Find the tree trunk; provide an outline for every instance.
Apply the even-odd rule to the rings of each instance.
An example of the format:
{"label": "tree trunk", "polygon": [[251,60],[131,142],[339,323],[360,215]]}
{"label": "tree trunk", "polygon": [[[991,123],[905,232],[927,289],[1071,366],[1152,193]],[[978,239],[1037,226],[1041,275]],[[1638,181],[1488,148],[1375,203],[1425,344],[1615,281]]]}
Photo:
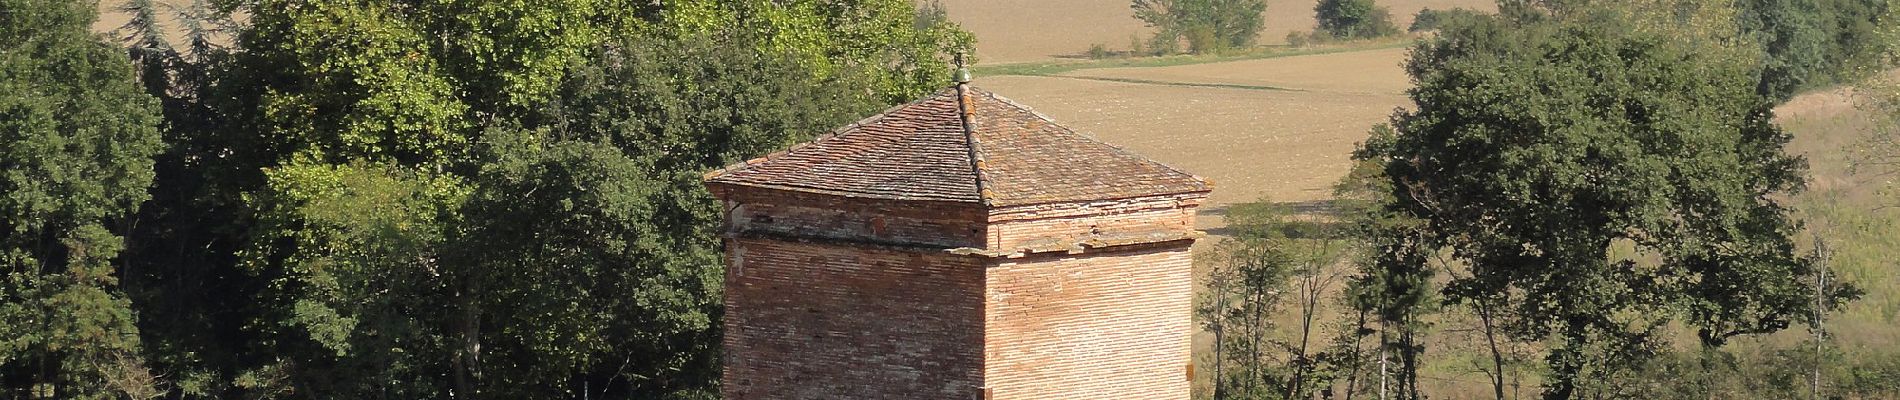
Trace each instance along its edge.
{"label": "tree trunk", "polygon": [[1302,391],[1304,384],[1305,373],[1310,367],[1307,353],[1318,294],[1315,289],[1316,285],[1309,282],[1303,282],[1303,288],[1301,310],[1302,316],[1301,335],[1294,363],[1295,368],[1287,399],[1304,398]]}
{"label": "tree trunk", "polygon": [[1351,371],[1348,377],[1345,398],[1344,400],[1352,400],[1356,393],[1357,384],[1363,362],[1360,345],[1363,337],[1360,333],[1365,328],[1366,312],[1360,309],[1357,319],[1353,334],[1352,360],[1353,360]]}
{"label": "tree trunk", "polygon": [[1481,297],[1477,300],[1478,310],[1483,326],[1485,338],[1489,347],[1494,365],[1493,383],[1495,400],[1504,400],[1504,374],[1501,354],[1495,334],[1495,330],[1487,300]]}
{"label": "tree trunk", "polygon": [[1213,399],[1218,400],[1226,400],[1224,366],[1226,362],[1224,350],[1226,337],[1226,330],[1228,323],[1226,319],[1228,303],[1227,298],[1229,288],[1223,287],[1209,288],[1214,294],[1214,312],[1208,316],[1213,337],[1213,351],[1212,355],[1213,369]]}
{"label": "tree trunk", "polygon": [[1824,349],[1825,334],[1824,321],[1826,309],[1825,296],[1828,267],[1828,256],[1826,243],[1819,239],[1817,234],[1815,251],[1817,260],[1816,265],[1815,300],[1814,309],[1814,367],[1811,378],[1811,395],[1814,400],[1821,400],[1821,370],[1823,366],[1822,353]]}
{"label": "tree trunk", "polygon": [[456,302],[460,312],[455,320],[453,329],[457,343],[457,349],[451,361],[454,372],[453,382],[455,386],[454,398],[475,398],[479,377],[480,349],[480,308],[476,300],[481,289],[477,281],[469,277],[463,277],[461,286],[456,294]]}
{"label": "tree trunk", "polygon": [[1411,328],[1410,319],[1407,318],[1401,334],[1401,340],[1404,351],[1401,355],[1403,363],[1402,367],[1406,378],[1402,383],[1406,388],[1406,398],[1410,400],[1417,400],[1421,398],[1418,388],[1418,353],[1414,333]]}
{"label": "tree trunk", "polygon": [[1387,355],[1390,345],[1389,337],[1387,329],[1388,325],[1383,319],[1380,324],[1381,325],[1380,336],[1379,369],[1380,373],[1379,388],[1379,400],[1387,400],[1388,376],[1388,357]]}
{"label": "tree trunk", "polygon": [[1553,379],[1544,396],[1545,399],[1574,399],[1577,391],[1576,385],[1581,378],[1583,354],[1581,348],[1588,342],[1583,331],[1583,327],[1574,323],[1566,328],[1564,348],[1551,350],[1549,362]]}

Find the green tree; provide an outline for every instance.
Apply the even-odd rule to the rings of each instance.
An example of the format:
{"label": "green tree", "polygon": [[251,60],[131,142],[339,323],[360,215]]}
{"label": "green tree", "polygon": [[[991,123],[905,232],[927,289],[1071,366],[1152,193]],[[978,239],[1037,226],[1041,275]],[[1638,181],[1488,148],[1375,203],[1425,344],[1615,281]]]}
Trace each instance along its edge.
{"label": "green tree", "polygon": [[1352,376],[1367,375],[1365,385],[1349,381],[1349,386],[1366,387],[1367,391],[1402,399],[1419,399],[1418,368],[1425,349],[1421,335],[1427,325],[1422,318],[1437,311],[1436,268],[1429,261],[1431,249],[1422,241],[1424,222],[1398,208],[1392,181],[1386,174],[1385,164],[1367,155],[1389,147],[1397,138],[1397,133],[1387,123],[1373,127],[1368,139],[1354,152],[1355,164],[1334,188],[1344,235],[1352,240],[1356,273],[1348,280],[1343,295],[1345,304],[1358,313],[1354,326],[1352,351],[1357,351],[1357,342],[1375,334],[1378,338],[1374,360],[1365,363],[1376,364],[1376,369]]}
{"label": "green tree", "polygon": [[[1889,77],[1882,79],[1871,79],[1864,83],[1872,89],[1869,101],[1875,111],[1874,129],[1863,138],[1862,146],[1858,146],[1851,159],[1856,169],[1872,172],[1888,178],[1879,180],[1881,192],[1886,195],[1888,204],[1900,204],[1900,177],[1900,153],[1900,80]],[[1900,67],[1900,23],[1890,23],[1879,31],[1881,41],[1887,44],[1879,58],[1879,65],[1885,68]],[[1888,20],[1900,22],[1900,8],[1888,9]]]}
{"label": "green tree", "polygon": [[948,20],[941,5],[920,8],[911,0],[689,0],[667,3],[654,24],[663,35],[675,38],[730,30],[743,31],[756,51],[794,56],[811,66],[808,76],[819,80],[847,78],[860,80],[869,91],[863,100],[896,104],[907,102],[935,91],[951,80],[953,55],[973,52],[975,37]]}
{"label": "green tree", "polygon": [[[532,371],[564,372],[559,356],[536,362],[512,362],[514,369],[494,374],[481,362],[479,326],[466,318],[481,315],[474,302],[486,288],[474,270],[483,266],[464,262],[465,205],[479,188],[473,178],[482,167],[477,148],[485,133],[502,128],[551,99],[569,69],[609,34],[631,27],[648,14],[620,12],[608,1],[581,0],[518,4],[441,1],[329,1],[267,0],[233,4],[249,21],[237,37],[238,49],[213,67],[219,83],[211,89],[215,119],[206,150],[227,152],[264,174],[254,177],[203,168],[203,179],[231,179],[245,216],[222,229],[244,231],[233,261],[261,303],[241,307],[243,339],[256,353],[218,370],[239,390],[254,394],[293,393],[330,397],[408,397],[484,396]],[[538,330],[505,321],[501,326],[522,335],[544,335],[565,325]]]}
{"label": "green tree", "polygon": [[1900,44],[1887,39],[1885,32],[1900,22],[1894,11],[1894,3],[1881,0],[1817,0],[1824,30],[1827,36],[1826,62],[1816,81],[1823,84],[1855,82],[1873,76],[1882,71],[1885,56]]}
{"label": "green tree", "polygon": [[1224,50],[1249,47],[1256,42],[1259,32],[1264,26],[1264,13],[1267,3],[1263,0],[1132,0],[1131,7],[1135,18],[1157,30],[1150,47],[1160,53],[1167,53],[1179,48],[1178,42],[1187,40],[1193,53],[1206,53]]}
{"label": "green tree", "polygon": [[1829,38],[1817,0],[1749,0],[1739,3],[1741,27],[1765,52],[1756,93],[1783,102],[1793,96],[1796,91],[1828,79],[1827,65]]}
{"label": "green tree", "polygon": [[1415,32],[1435,31],[1446,25],[1461,23],[1464,20],[1479,17],[1482,13],[1464,8],[1454,8],[1446,10],[1436,10],[1428,8],[1423,8],[1415,16],[1413,22],[1408,28],[1408,32]]}
{"label": "green tree", "polygon": [[92,3],[62,0],[0,0],[0,396],[15,398],[149,398],[159,395],[156,379],[144,368],[134,313],[119,287],[115,260],[125,245],[118,233],[148,195],[146,191],[153,179],[152,158],[160,149],[157,106],[136,84],[132,67],[122,52],[88,32],[97,15]]}
{"label": "green tree", "polygon": [[1735,2],[1702,2],[1679,0],[1638,0],[1616,1],[1586,0],[1506,0],[1499,3],[1504,14],[1537,17],[1544,15],[1564,16],[1606,9],[1618,11],[1639,22],[1638,27],[1645,30],[1689,32],[1681,36],[1716,41],[1718,45],[1746,47],[1760,54],[1746,58],[1758,68],[1757,93],[1778,101],[1785,101],[1801,90],[1862,79],[1874,73],[1886,42],[1878,39],[1881,26],[1889,23],[1888,4],[1885,0],[1747,0]]}
{"label": "green tree", "polygon": [[1202,279],[1205,291],[1199,295],[1195,312],[1202,329],[1213,336],[1214,348],[1208,363],[1213,374],[1213,399],[1256,399],[1282,396],[1288,388],[1289,368],[1274,361],[1280,353],[1278,341],[1273,335],[1276,328],[1275,317],[1283,310],[1288,286],[1298,262],[1279,233],[1282,211],[1269,202],[1237,204],[1229,209],[1229,222],[1235,237],[1219,241],[1211,251],[1204,254],[1202,261],[1210,269]]}
{"label": "green tree", "polygon": [[[700,171],[771,151],[948,82],[951,54],[968,51],[971,38],[937,13],[917,10],[908,1],[668,2],[561,1],[523,5],[397,0],[362,2],[268,0],[186,8],[191,46],[171,47],[150,23],[134,24],[127,35],[148,91],[162,99],[173,146],[160,160],[155,200],[133,242],[140,255],[140,310],[170,318],[148,322],[154,357],[184,395],[223,397],[653,397],[705,395],[716,383],[719,264],[714,227],[718,210],[699,183]],[[237,45],[224,49],[204,39],[232,27]],[[231,13],[246,15],[245,24],[228,24]],[[150,11],[150,3],[136,1],[128,9]]]}
{"label": "green tree", "polygon": [[[723,274],[715,231],[721,211],[700,180],[705,170],[772,151],[845,123],[886,104],[864,101],[862,80],[815,81],[797,56],[768,54],[724,44],[749,40],[735,34],[664,40],[627,41],[594,55],[594,60],[572,72],[554,101],[540,110],[525,133],[492,137],[476,193],[464,212],[472,229],[460,246],[482,282],[483,341],[487,359],[542,360],[537,382],[522,380],[494,386],[508,397],[547,397],[535,387],[556,387],[572,375],[587,376],[601,396],[614,393],[654,394],[709,388],[716,379],[719,297]],[[505,377],[505,366],[491,376]]]}
{"label": "green tree", "polygon": [[1314,8],[1317,24],[1317,30],[1331,35],[1336,38],[1347,39],[1374,38],[1394,35],[1398,33],[1398,29],[1391,21],[1390,13],[1386,8],[1377,6],[1373,0],[1320,0]]}
{"label": "green tree", "polygon": [[[1212,373],[1215,399],[1310,398],[1330,386],[1339,362],[1325,351],[1315,351],[1313,343],[1321,305],[1343,274],[1335,269],[1344,250],[1321,223],[1290,216],[1286,207],[1263,200],[1229,206],[1226,216],[1231,236],[1220,241],[1199,260],[1209,270],[1201,280],[1205,289],[1196,303],[1196,316],[1203,330],[1214,336],[1215,350],[1205,362]],[[1290,297],[1295,301],[1294,312],[1300,321],[1284,333],[1275,319],[1287,307],[1282,303]]]}
{"label": "green tree", "polygon": [[[1510,294],[1484,299],[1512,317],[1504,319],[1502,329],[1517,340],[1546,342],[1550,399],[1617,395],[1616,386],[1594,386],[1648,358],[1662,346],[1661,329],[1676,320],[1695,330],[1702,346],[1717,348],[1734,336],[1777,332],[1808,312],[1813,261],[1796,254],[1792,237],[1798,228],[1779,198],[1802,188],[1805,161],[1782,152],[1790,137],[1771,123],[1771,104],[1755,95],[1755,75],[1748,63],[1735,63],[1724,51],[1640,28],[1615,11],[1591,12],[1535,21],[1489,18],[1443,31],[1440,37],[1415,47],[1406,68],[1419,86],[1409,94],[1419,108],[1393,117],[1394,137],[1370,141],[1356,157],[1382,164],[1395,200],[1387,209],[1424,222],[1421,229],[1375,239],[1410,243],[1413,248],[1385,269],[1426,264],[1425,255],[1448,250],[1452,261],[1468,265],[1470,275],[1451,278],[1443,294],[1457,302],[1485,294]],[[1835,306],[1853,294],[1849,288],[1828,295]]]}
{"label": "green tree", "polygon": [[1859,81],[1877,72],[1881,56],[1891,44],[1880,38],[1882,26],[1892,24],[1888,2],[1874,0],[1752,0],[1739,3],[1742,31],[1765,52],[1760,93],[1783,102],[1799,91],[1823,85]]}

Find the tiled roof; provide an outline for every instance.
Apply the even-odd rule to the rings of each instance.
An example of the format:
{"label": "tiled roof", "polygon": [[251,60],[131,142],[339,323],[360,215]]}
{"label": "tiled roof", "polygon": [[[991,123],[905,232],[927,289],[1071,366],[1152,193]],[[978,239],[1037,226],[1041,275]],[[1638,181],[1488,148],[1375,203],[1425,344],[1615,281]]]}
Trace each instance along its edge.
{"label": "tiled roof", "polygon": [[[894,108],[788,150],[709,173],[709,182],[865,197],[986,203],[992,206],[1003,206],[1110,199],[1207,191],[1211,188],[1200,178],[1096,140],[1062,126],[1028,108],[972,86],[961,92],[953,87],[920,100]],[[960,105],[968,105],[968,131]]]}

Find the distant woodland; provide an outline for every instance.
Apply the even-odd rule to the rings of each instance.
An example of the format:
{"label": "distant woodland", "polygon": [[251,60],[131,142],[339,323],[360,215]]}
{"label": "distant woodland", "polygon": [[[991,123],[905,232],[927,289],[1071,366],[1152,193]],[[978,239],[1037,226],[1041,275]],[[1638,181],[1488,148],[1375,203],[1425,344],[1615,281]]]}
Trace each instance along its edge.
{"label": "distant woodland", "polygon": [[[439,398],[717,399],[722,268],[717,206],[700,182],[705,170],[771,152],[950,84],[954,59],[978,44],[937,5],[906,0],[204,0],[180,6],[130,0],[117,8],[132,20],[109,36],[91,32],[98,4],[76,0],[0,0],[0,398],[118,399]],[[1773,119],[1774,107],[1804,91],[1843,85],[1867,87],[1875,115],[1900,116],[1900,92],[1879,73],[1895,66],[1900,11],[1886,0],[1500,0],[1499,13],[1433,10],[1406,63],[1414,104],[1368,132],[1326,218],[1302,220],[1267,202],[1230,209],[1231,232],[1204,252],[1196,324],[1216,342],[1202,360],[1208,399],[1424,399],[1419,371],[1434,368],[1433,323],[1452,313],[1479,319],[1485,350],[1458,352],[1482,368],[1496,398],[1519,398],[1517,374],[1531,375],[1531,394],[1545,398],[1900,398],[1900,353],[1848,353],[1822,329],[1827,317],[1873,290],[1836,277],[1827,244],[1812,238],[1791,200],[1809,183],[1808,161],[1785,150],[1792,137]],[[1131,14],[1157,28],[1148,55],[1256,47],[1260,12],[1318,13],[1315,36],[1340,41],[1401,34],[1373,0],[1325,0],[1312,10],[1274,10],[1257,0],[1133,0]],[[1900,119],[1883,118],[1852,159],[1866,173],[1900,175]],[[1727,351],[1744,339],[1804,328],[1816,339],[1778,348],[1772,357],[1741,357]],[[1336,319],[1312,311],[1335,302],[1353,311]],[[1888,189],[1869,208],[1900,205],[1900,194]]]}

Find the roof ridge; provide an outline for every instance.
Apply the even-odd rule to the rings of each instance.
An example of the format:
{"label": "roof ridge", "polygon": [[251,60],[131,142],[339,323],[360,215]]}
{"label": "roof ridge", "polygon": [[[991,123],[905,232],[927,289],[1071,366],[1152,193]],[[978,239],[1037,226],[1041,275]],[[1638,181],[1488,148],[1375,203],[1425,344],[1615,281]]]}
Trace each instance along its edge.
{"label": "roof ridge", "polygon": [[933,100],[950,90],[940,90],[935,93],[910,102],[894,105],[872,115],[860,119],[851,123],[831,130],[806,141],[802,141],[783,150],[776,151],[757,157],[731,163],[703,174],[702,181],[708,181],[727,174],[742,172],[754,166],[789,155],[799,150],[805,149],[822,142],[850,133],[859,132],[858,128],[874,124],[890,117],[894,113],[903,109]]}
{"label": "roof ridge", "polygon": [[1210,189],[1214,186],[1214,182],[1206,178],[1157,160],[1151,159],[1117,145],[1100,140],[1089,134],[1083,133],[1065,125],[1057,122],[1052,118],[1032,108],[992,92],[978,88],[971,88],[990,98],[1006,104],[1018,110],[1023,111],[1041,120],[1049,125],[1090,142],[1105,146],[1119,154],[1160,166],[1170,171],[1190,177],[1206,185]]}
{"label": "roof ridge", "polygon": [[970,100],[971,88],[967,80],[961,80],[955,86],[958,98],[958,113],[961,126],[967,145],[969,161],[974,172],[977,194],[981,202],[987,206],[993,203],[993,192],[988,187],[990,186],[988,174],[985,170],[985,156],[975,132],[975,106]]}

